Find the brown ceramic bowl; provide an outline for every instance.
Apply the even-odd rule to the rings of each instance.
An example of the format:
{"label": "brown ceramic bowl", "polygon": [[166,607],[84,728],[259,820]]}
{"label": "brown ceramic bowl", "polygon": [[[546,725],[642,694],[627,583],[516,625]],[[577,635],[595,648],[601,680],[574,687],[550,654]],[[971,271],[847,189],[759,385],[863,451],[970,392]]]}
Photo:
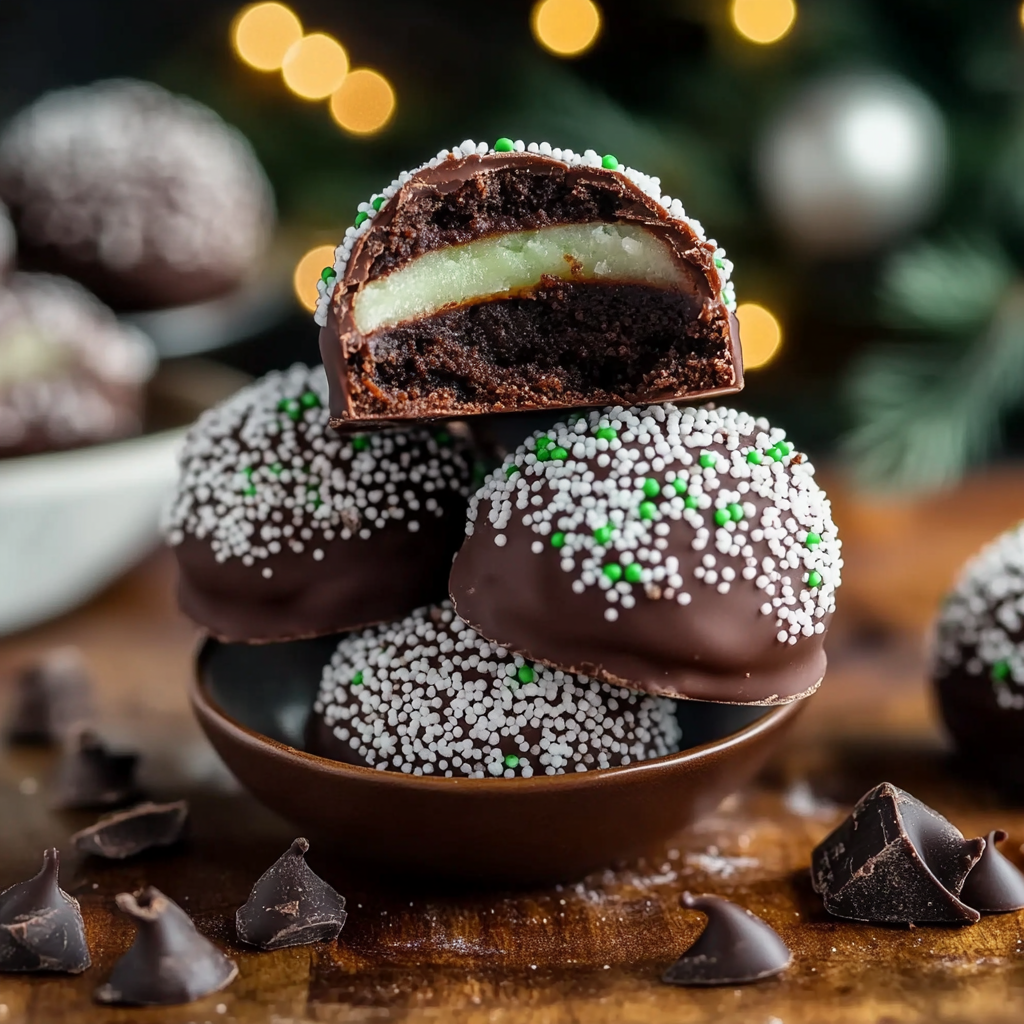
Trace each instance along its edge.
{"label": "brown ceramic bowl", "polygon": [[721,800],[753,778],[793,724],[806,701],[770,708],[679,701],[681,721],[691,747],[679,753],[618,768],[517,780],[420,777],[339,763],[300,750],[303,727],[324,666],[338,639],[329,638],[257,647],[207,640],[199,652],[192,704],[201,726],[231,771],[260,801],[294,823],[301,833],[327,841],[345,859],[375,870],[493,884],[524,884],[577,879],[591,870],[638,855],[715,808]]}

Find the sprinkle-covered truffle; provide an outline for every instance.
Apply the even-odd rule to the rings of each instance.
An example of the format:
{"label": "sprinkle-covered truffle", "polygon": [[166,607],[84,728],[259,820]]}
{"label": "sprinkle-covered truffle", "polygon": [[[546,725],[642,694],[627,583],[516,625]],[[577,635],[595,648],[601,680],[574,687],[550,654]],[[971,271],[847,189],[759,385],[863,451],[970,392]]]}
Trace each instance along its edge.
{"label": "sprinkle-covered truffle", "polygon": [[181,599],[186,612],[226,639],[277,639],[331,632],[392,618],[443,594],[448,567],[458,542],[473,470],[470,447],[460,434],[448,426],[339,435],[328,431],[324,371],[297,365],[285,372],[273,372],[201,417],[191,431],[182,454],[180,483],[165,522],[167,539],[177,553],[182,570]]}
{"label": "sprinkle-covered truffle", "polygon": [[321,755],[381,769],[421,775],[511,778],[561,774],[618,766],[665,755],[679,749],[680,732],[673,701],[640,695],[587,678],[531,664],[480,637],[445,605],[418,610],[406,619],[342,640],[324,673],[308,732],[310,749]]}
{"label": "sprinkle-covered truffle", "polygon": [[16,116],[0,136],[0,196],[9,206],[20,236],[23,254],[33,265],[76,277],[107,301],[119,306],[166,306],[208,298],[230,289],[263,256],[274,223],[271,188],[247,140],[208,108],[145,81],[113,80],[49,93]]}
{"label": "sprinkle-covered truffle", "polygon": [[471,501],[466,542],[453,567],[451,590],[459,613],[493,641],[568,670],[594,665],[600,678],[670,695],[770,703],[794,697],[815,687],[825,670],[821,642],[833,609],[843,560],[829,502],[814,478],[814,469],[777,428],[736,410],[665,405],[577,413],[543,433],[537,432],[505,460]]}
{"label": "sprinkle-covered truffle", "polygon": [[0,457],[71,448],[138,434],[142,424],[143,387],[155,368],[156,358],[149,340],[133,328],[119,322],[109,310],[72,280],[43,274],[16,274],[0,287]]}

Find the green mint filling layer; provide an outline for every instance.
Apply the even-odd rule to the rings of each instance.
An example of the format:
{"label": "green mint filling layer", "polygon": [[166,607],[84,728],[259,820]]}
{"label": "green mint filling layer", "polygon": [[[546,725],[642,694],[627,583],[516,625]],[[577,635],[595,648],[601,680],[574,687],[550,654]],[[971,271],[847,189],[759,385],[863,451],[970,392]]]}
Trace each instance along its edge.
{"label": "green mint filling layer", "polygon": [[563,279],[639,283],[669,288],[680,285],[682,277],[668,245],[646,228],[628,224],[591,223],[558,226],[495,236],[426,253],[386,276],[367,283],[354,299],[353,313],[357,329],[364,334],[434,313],[444,308],[507,295],[538,285],[544,275]]}

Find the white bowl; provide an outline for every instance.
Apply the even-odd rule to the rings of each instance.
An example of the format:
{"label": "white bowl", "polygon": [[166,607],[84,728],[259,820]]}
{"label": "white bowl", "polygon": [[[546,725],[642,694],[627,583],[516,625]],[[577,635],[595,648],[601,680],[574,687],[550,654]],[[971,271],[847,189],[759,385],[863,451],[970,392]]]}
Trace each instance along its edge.
{"label": "white bowl", "polygon": [[[159,542],[159,515],[178,478],[177,454],[185,433],[185,425],[132,439],[74,450],[0,461],[0,635],[12,633],[59,615],[86,600],[133,565]],[[154,382],[154,403],[171,407],[171,422],[187,425],[207,405],[228,395],[249,378],[230,370],[197,362],[189,367],[183,364]]]}

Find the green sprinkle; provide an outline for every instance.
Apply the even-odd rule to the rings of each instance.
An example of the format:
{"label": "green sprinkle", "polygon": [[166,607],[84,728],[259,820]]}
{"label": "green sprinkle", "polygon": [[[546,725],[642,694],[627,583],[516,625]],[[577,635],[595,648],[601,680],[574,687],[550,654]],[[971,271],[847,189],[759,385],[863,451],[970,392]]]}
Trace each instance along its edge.
{"label": "green sprinkle", "polygon": [[323,282],[327,282],[336,275],[333,267],[328,266],[323,268],[320,277]]}
{"label": "green sprinkle", "polygon": [[306,408],[316,408],[320,407],[320,399],[316,392],[308,391],[303,393],[300,399],[301,405]]}
{"label": "green sprinkle", "polygon": [[441,445],[448,445],[451,441],[451,435],[446,431],[443,430],[438,432],[434,435],[436,442]]}
{"label": "green sprinkle", "polygon": [[642,490],[646,497],[650,498],[654,498],[660,495],[661,491],[661,485],[656,479],[650,478],[646,478],[643,484]]}
{"label": "green sprinkle", "polygon": [[625,567],[624,574],[625,580],[630,583],[637,583],[641,582],[642,574],[642,568],[639,563],[633,562]]}
{"label": "green sprinkle", "polygon": [[559,446],[550,450],[551,459],[565,461],[568,457],[568,451],[563,447]]}
{"label": "green sprinkle", "polygon": [[507,478],[520,471],[520,469],[517,464],[512,464],[506,469],[505,474]]}
{"label": "green sprinkle", "polygon": [[714,520],[717,526],[721,527],[730,521],[731,517],[727,508],[718,508],[714,514]]}
{"label": "green sprinkle", "polygon": [[518,756],[514,754],[509,754],[504,757],[503,762],[505,766],[510,769],[514,769],[518,767],[520,760]]}
{"label": "green sprinkle", "polygon": [[793,451],[793,445],[785,441],[780,441],[774,446],[780,451],[783,456],[787,456]]}
{"label": "green sprinkle", "polygon": [[694,495],[688,495],[685,499],[684,504],[687,509],[696,509],[699,504],[699,499]]}
{"label": "green sprinkle", "polygon": [[623,569],[621,565],[617,563],[609,563],[603,566],[603,572],[606,577],[614,583],[619,581],[623,575]]}
{"label": "green sprinkle", "polygon": [[765,456],[773,461],[781,461],[784,455],[778,447],[773,447],[766,451]]}
{"label": "green sprinkle", "polygon": [[538,462],[543,462],[550,461],[552,457],[552,450],[546,447],[537,450],[536,457]]}
{"label": "green sprinkle", "polygon": [[252,475],[254,471],[253,467],[247,465],[242,471],[247,478],[251,479]]}
{"label": "green sprinkle", "polygon": [[686,494],[688,488],[686,481],[678,477],[672,482],[672,484],[677,496],[682,496]]}
{"label": "green sprinkle", "polygon": [[278,404],[278,410],[282,411],[294,421],[296,421],[301,417],[302,411],[302,406],[299,400],[293,399],[282,399]]}
{"label": "green sprinkle", "polygon": [[358,452],[367,450],[370,444],[369,439],[364,435],[354,435],[351,441],[353,450]]}
{"label": "green sprinkle", "polygon": [[383,195],[379,195],[372,200],[372,205],[375,210],[379,211],[386,201],[386,197]]}
{"label": "green sprinkle", "polygon": [[652,520],[657,513],[657,507],[655,503],[650,501],[644,501],[639,506],[638,511],[639,515],[642,520]]}
{"label": "green sprinkle", "polygon": [[559,549],[564,546],[566,537],[565,533],[559,531],[552,534],[550,542],[554,548]]}
{"label": "green sprinkle", "polygon": [[1008,680],[1010,673],[1010,666],[1008,660],[1001,660],[994,663],[991,667],[991,679],[995,682],[1002,682]]}
{"label": "green sprinkle", "polygon": [[530,665],[525,664],[520,666],[516,674],[516,677],[520,683],[525,685],[536,681],[536,673]]}
{"label": "green sprinkle", "polygon": [[807,585],[810,589],[814,589],[820,586],[822,582],[821,574],[817,570],[813,570],[808,574]]}
{"label": "green sprinkle", "polygon": [[276,476],[280,475],[283,471],[283,465],[279,462],[274,462],[269,468],[270,472]]}
{"label": "green sprinkle", "polygon": [[594,538],[597,543],[602,546],[606,546],[613,536],[614,530],[611,525],[605,525],[597,528],[593,532]]}
{"label": "green sprinkle", "polygon": [[756,465],[760,465],[763,461],[763,456],[758,450],[751,450],[747,455],[746,459],[749,464]]}
{"label": "green sprinkle", "polygon": [[351,681],[351,686],[358,686],[363,684],[364,680],[364,671],[358,671],[353,677]]}
{"label": "green sprinkle", "polygon": [[546,436],[537,437],[535,444],[535,450],[539,452],[544,449],[554,446],[554,441],[550,438]]}
{"label": "green sprinkle", "polygon": [[475,489],[482,485],[487,475],[487,471],[485,465],[478,460],[474,462],[472,473],[472,485]]}
{"label": "green sprinkle", "polygon": [[807,534],[805,541],[805,545],[810,548],[812,548],[821,543],[822,537],[817,533],[812,531]]}
{"label": "green sprinkle", "polygon": [[596,432],[597,439],[602,439],[608,441],[614,440],[617,436],[617,431],[612,427],[601,427]]}
{"label": "green sprinkle", "polygon": [[744,517],[744,512],[742,506],[738,503],[730,503],[727,507],[730,516],[733,521],[740,522]]}
{"label": "green sprinkle", "polygon": [[615,170],[619,168],[619,162],[615,156],[610,154],[605,154],[602,159],[602,166],[604,169]]}
{"label": "green sprinkle", "polygon": [[243,490],[243,494],[249,496],[253,496],[257,493],[257,489],[254,485],[250,484]]}
{"label": "green sprinkle", "polygon": [[357,213],[354,224],[356,228],[360,227],[365,221],[369,219],[369,214],[365,211],[361,211]]}
{"label": "green sprinkle", "polygon": [[510,152],[514,150],[514,142],[508,138],[502,137],[497,140],[494,145],[494,150],[497,152]]}
{"label": "green sprinkle", "polygon": [[714,265],[719,269],[724,269],[724,261],[718,257],[714,257]]}
{"label": "green sprinkle", "polygon": [[699,463],[702,468],[710,468],[716,465],[716,458],[714,454],[709,452],[703,452],[699,457]]}

